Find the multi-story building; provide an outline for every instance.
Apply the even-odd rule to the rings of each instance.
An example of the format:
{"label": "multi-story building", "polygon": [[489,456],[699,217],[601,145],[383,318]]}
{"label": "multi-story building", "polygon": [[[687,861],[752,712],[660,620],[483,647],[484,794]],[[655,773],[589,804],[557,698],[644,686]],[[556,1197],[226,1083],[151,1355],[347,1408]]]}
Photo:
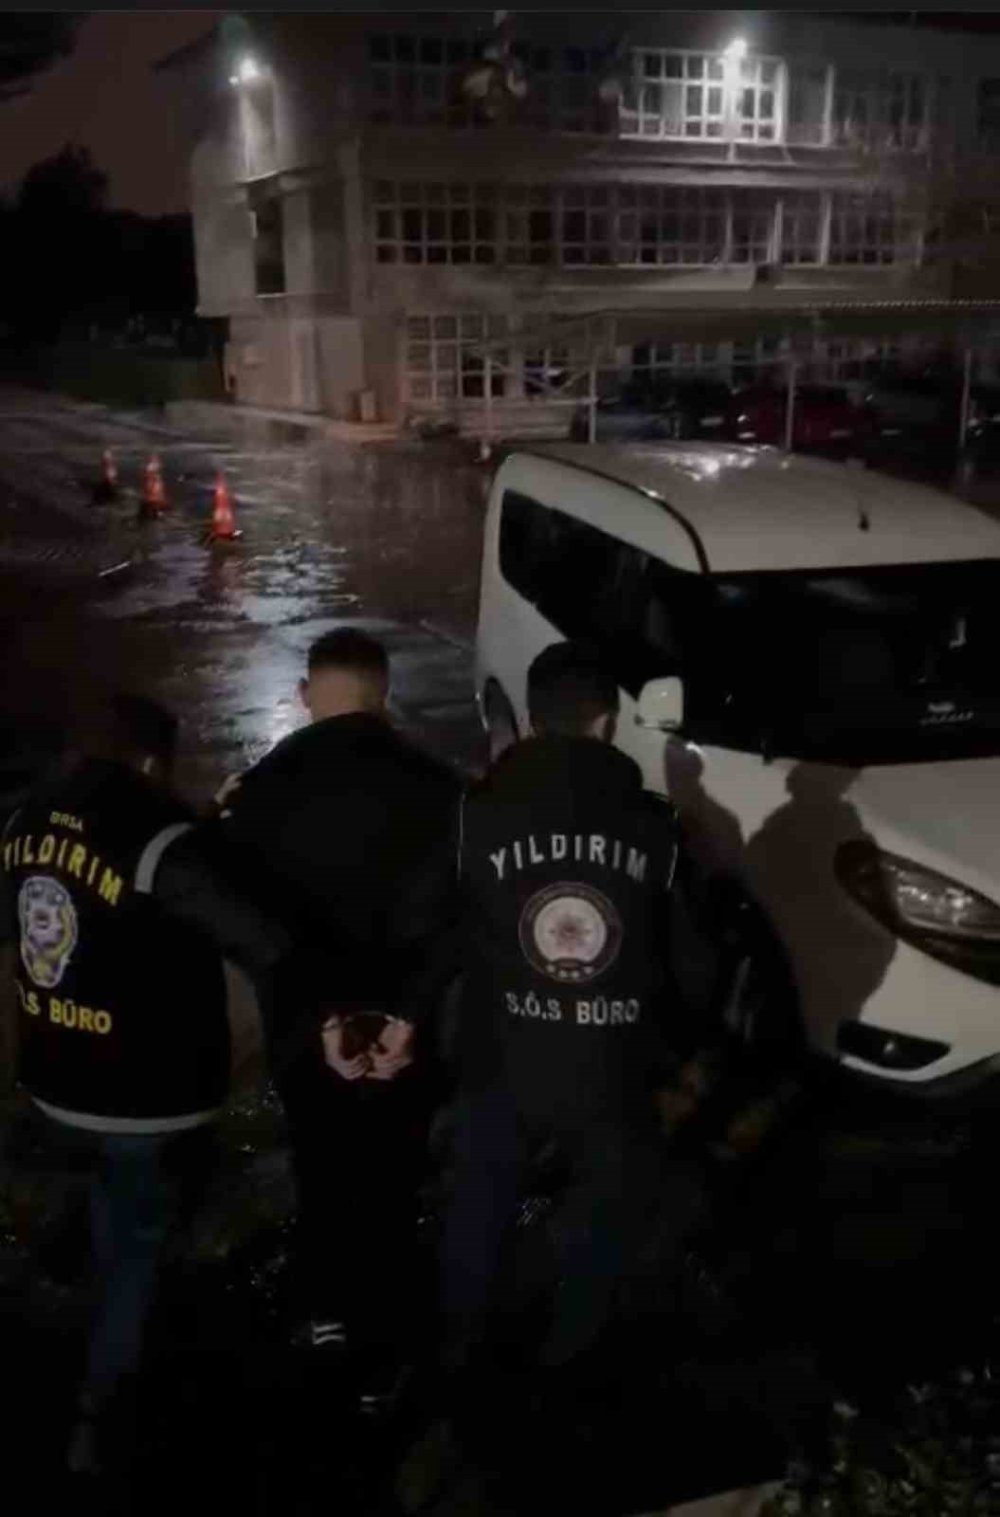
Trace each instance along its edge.
{"label": "multi-story building", "polygon": [[[562,13],[484,16],[471,13],[263,16],[225,22],[208,44],[165,61],[192,135],[192,188],[201,314],[229,318],[228,377],[238,401],[347,416],[363,405],[387,420],[432,410],[478,425],[483,412],[538,416],[552,397],[578,386],[596,352],[602,369],[705,367],[726,371],[764,360],[782,341],[782,311],[954,296],[956,260],[945,233],[957,166],[1000,148],[1000,43],[982,37],[787,13]],[[814,368],[845,372],[867,349],[828,326],[806,355]]]}

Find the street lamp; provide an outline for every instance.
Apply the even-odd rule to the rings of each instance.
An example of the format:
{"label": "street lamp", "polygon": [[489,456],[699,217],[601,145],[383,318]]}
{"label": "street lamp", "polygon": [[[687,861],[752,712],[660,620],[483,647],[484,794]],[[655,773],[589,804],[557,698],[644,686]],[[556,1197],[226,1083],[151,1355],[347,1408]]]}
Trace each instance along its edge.
{"label": "street lamp", "polygon": [[262,76],[262,71],[254,58],[250,56],[244,56],[239,62],[235,73],[230,76],[230,84],[235,86],[257,82]]}

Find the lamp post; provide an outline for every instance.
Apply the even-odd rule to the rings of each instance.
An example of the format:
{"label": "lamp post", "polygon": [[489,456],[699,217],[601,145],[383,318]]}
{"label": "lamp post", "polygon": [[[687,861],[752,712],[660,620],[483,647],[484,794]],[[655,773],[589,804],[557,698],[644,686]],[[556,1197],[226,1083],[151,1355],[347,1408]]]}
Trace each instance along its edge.
{"label": "lamp post", "polygon": [[252,55],[244,55],[239,61],[234,72],[230,77],[229,83],[235,87],[257,83],[263,76],[262,70]]}

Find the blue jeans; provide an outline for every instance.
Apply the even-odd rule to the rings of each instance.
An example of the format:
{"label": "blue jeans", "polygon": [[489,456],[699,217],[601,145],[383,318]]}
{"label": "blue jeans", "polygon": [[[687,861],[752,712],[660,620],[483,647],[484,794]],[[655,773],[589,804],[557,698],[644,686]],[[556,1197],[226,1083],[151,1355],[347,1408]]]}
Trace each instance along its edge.
{"label": "blue jeans", "polygon": [[611,1319],[617,1289],[654,1245],[662,1218],[678,1251],[704,1218],[705,1198],[698,1176],[687,1166],[671,1162],[652,1119],[636,1122],[610,1118],[573,1126],[526,1118],[509,1092],[498,1086],[460,1101],[454,1136],[455,1183],[445,1220],[442,1250],[442,1285],[445,1314],[445,1360],[453,1369],[469,1363],[481,1351],[495,1294],[502,1244],[512,1225],[532,1157],[546,1141],[555,1140],[570,1170],[570,1183],[562,1201],[559,1246],[560,1279],[549,1335],[542,1349],[542,1363],[560,1366],[595,1345]]}
{"label": "blue jeans", "polygon": [[81,1403],[96,1409],[105,1403],[123,1379],[137,1371],[161,1252],[179,1208],[181,1184],[170,1150],[179,1141],[176,1135],[128,1135],[93,1133],[46,1118],[47,1129],[60,1145],[84,1158],[90,1171],[89,1200],[96,1293],[96,1310],[92,1324]]}

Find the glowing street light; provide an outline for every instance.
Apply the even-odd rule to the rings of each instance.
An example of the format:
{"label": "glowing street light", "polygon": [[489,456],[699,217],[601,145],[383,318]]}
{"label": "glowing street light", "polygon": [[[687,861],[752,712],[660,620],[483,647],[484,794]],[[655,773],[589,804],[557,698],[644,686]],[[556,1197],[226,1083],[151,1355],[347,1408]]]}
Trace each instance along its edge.
{"label": "glowing street light", "polygon": [[256,61],[251,56],[245,56],[240,61],[237,67],[236,73],[230,76],[230,84],[234,86],[254,83],[262,77],[262,72]]}
{"label": "glowing street light", "polygon": [[746,39],[741,37],[736,37],[727,46],[724,51],[724,56],[732,62],[739,62],[745,57],[748,49],[748,45]]}

